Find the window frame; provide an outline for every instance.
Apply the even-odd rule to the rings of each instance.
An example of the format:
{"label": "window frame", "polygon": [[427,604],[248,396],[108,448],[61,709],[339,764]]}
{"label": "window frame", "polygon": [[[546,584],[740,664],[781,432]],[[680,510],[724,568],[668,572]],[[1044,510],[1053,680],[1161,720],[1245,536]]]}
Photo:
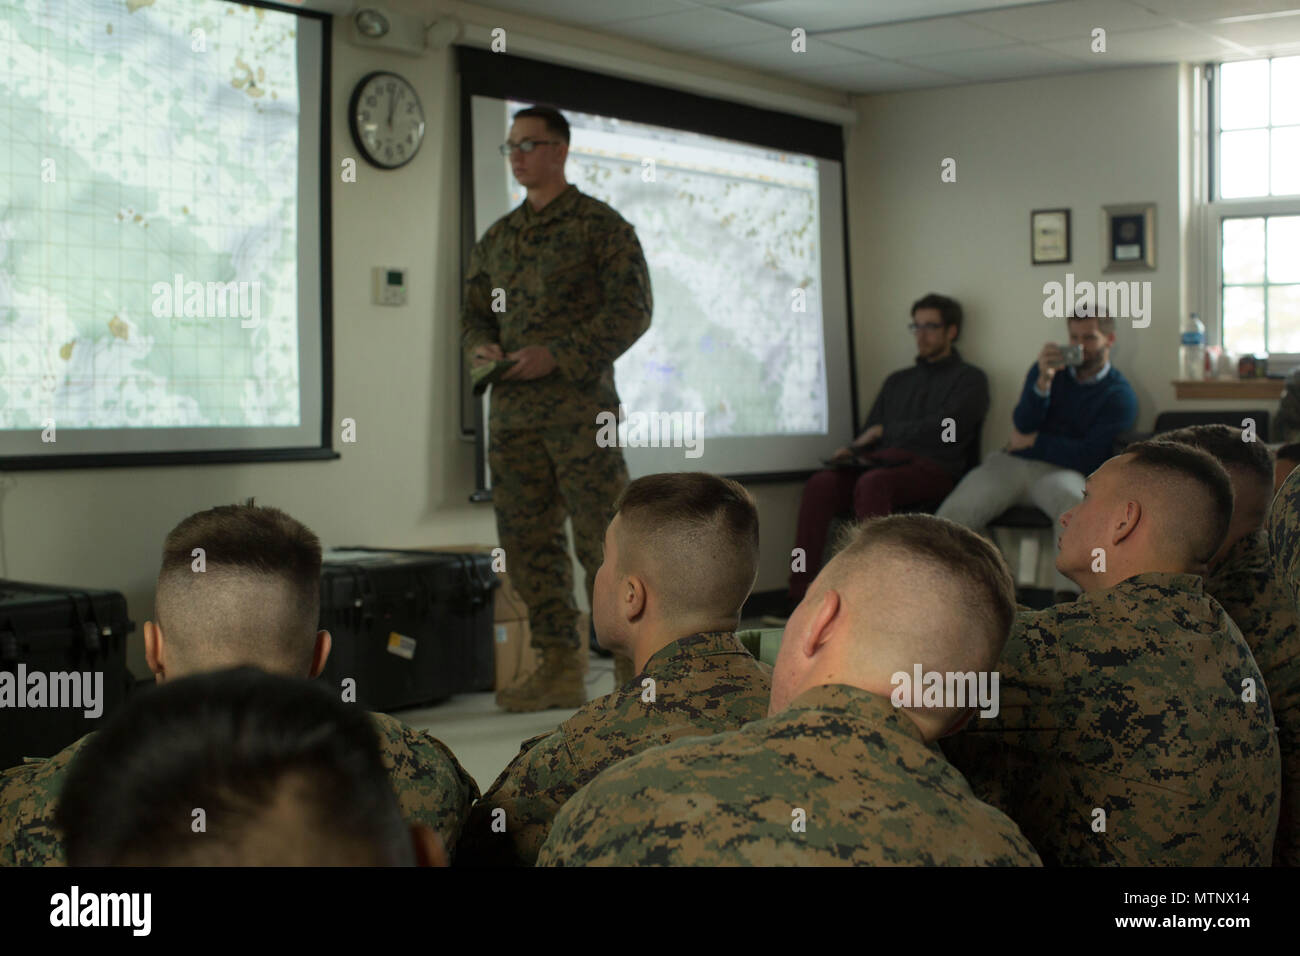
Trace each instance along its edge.
{"label": "window frame", "polygon": [[[1223,347],[1223,257],[1222,234],[1224,221],[1228,219],[1300,215],[1300,194],[1224,199],[1219,196],[1220,138],[1220,116],[1221,98],[1218,94],[1219,69],[1226,60],[1202,64],[1196,89],[1199,95],[1195,118],[1204,134],[1204,142],[1199,144],[1196,192],[1199,197],[1202,269],[1201,286],[1201,317],[1207,328],[1207,341]],[[1300,352],[1271,352],[1267,352],[1270,372],[1300,366]],[[1242,59],[1271,61],[1286,56],[1252,57]],[[1265,340],[1267,344],[1269,318],[1266,304],[1265,321]],[[1288,285],[1292,283],[1267,283],[1267,273],[1264,285]],[[1274,128],[1270,109],[1268,129]],[[1272,96],[1272,81],[1270,68],[1270,101]]]}

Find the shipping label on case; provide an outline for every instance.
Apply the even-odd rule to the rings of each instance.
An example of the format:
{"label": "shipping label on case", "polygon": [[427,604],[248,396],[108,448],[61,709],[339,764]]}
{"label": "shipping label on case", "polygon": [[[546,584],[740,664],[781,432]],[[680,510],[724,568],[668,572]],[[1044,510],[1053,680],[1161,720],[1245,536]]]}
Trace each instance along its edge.
{"label": "shipping label on case", "polygon": [[413,638],[390,631],[386,650],[390,653],[408,660],[414,659],[416,642]]}

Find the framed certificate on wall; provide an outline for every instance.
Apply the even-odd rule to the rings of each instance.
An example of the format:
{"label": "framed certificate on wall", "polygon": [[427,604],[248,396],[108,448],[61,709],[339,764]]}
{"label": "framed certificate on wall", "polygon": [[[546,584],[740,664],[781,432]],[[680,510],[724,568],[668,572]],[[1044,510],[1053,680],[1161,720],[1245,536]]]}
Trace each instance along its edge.
{"label": "framed certificate on wall", "polygon": [[1070,232],[1070,209],[1049,209],[1047,210],[1035,210],[1031,212],[1031,264],[1069,263],[1071,259]]}
{"label": "framed certificate on wall", "polygon": [[1132,204],[1103,206],[1104,222],[1103,234],[1106,245],[1103,257],[1103,272],[1155,270],[1155,203]]}

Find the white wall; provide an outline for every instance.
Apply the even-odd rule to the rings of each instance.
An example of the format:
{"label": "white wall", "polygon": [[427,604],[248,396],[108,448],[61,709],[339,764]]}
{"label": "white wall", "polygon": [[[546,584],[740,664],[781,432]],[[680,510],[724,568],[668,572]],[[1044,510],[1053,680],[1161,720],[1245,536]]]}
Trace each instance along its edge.
{"label": "white wall", "polygon": [[[125,594],[137,629],[129,644],[129,663],[138,674],[145,675],[140,625],[152,615],[152,592],[162,541],[169,528],[194,511],[255,496],[259,503],[280,506],[315,530],[327,547],[354,544],[399,546],[496,540],[491,507],[466,502],[474,486],[473,446],[458,439],[457,387],[459,270],[458,107],[452,54],[445,50],[412,57],[359,48],[347,41],[348,26],[336,18],[332,54],[334,365],[335,419],[356,419],[358,443],[342,446],[339,461],[17,472],[6,475],[0,525],[6,561],[0,575],[14,579],[117,589]],[[345,114],[349,95],[359,77],[374,69],[394,69],[416,84],[430,125],[419,156],[400,171],[380,172],[359,161],[357,183],[341,183],[337,173],[342,157],[354,155]],[[779,91],[792,89],[789,83],[591,34],[457,3],[441,4],[462,18],[588,45],[595,49]],[[787,561],[772,546],[789,547],[797,487],[756,487],[767,544],[761,587],[781,586]],[[409,304],[403,309],[370,304],[370,267],[379,264],[409,267]],[[844,106],[843,96],[795,87],[800,94]],[[429,3],[387,4],[433,18]]]}
{"label": "white wall", "polygon": [[[1150,280],[1153,306],[1150,326],[1141,330],[1119,321],[1112,361],[1132,383],[1139,401],[1138,428],[1150,429],[1159,410],[1272,405],[1276,402],[1175,402],[1171,381],[1178,376],[1178,341],[1182,319],[1196,305],[1184,295],[1199,250],[1185,238],[1179,210],[1187,191],[1187,70],[1176,66],[1159,66],[857,98],[861,120],[851,138],[848,170],[858,379],[863,412],[885,374],[913,361],[913,343],[904,328],[910,303],[929,290],[952,295],[963,304],[967,320],[958,348],[989,375],[992,403],[982,442],[985,451],[1004,444],[1024,375],[1045,341],[1065,341],[1065,321],[1043,318],[1043,285],[1073,272],[1076,280]],[[1148,273],[1101,273],[1103,205],[1147,201],[1156,203],[1157,269]],[[1062,207],[1072,209],[1072,262],[1067,265],[1030,265],[1030,210]],[[949,156],[957,161],[957,182],[941,182],[941,161]]]}

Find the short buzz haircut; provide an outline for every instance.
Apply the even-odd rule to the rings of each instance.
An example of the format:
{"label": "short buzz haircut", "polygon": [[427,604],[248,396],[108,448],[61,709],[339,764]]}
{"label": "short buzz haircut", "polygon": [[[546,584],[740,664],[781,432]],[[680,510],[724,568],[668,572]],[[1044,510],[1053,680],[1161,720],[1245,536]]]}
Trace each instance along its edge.
{"label": "short buzz haircut", "polygon": [[1274,479],[1274,455],[1262,441],[1242,441],[1243,429],[1224,424],[1203,424],[1175,429],[1155,436],[1158,440],[1172,441],[1200,448],[1215,457],[1225,468],[1237,467],[1252,475],[1262,487],[1271,491]]}
{"label": "short buzz haircut", "polygon": [[570,141],[570,127],[568,121],[559,110],[548,106],[534,106],[517,111],[512,118],[516,120],[523,118],[539,118],[543,120],[549,133],[559,138],[567,145]]}
{"label": "short buzz haircut", "polygon": [[[71,866],[249,866],[414,865],[414,850],[389,779],[369,715],[316,683],[242,667],[177,679],[135,696],[84,747],[72,761],[55,813]],[[195,827],[202,809],[203,829]]]}
{"label": "short buzz haircut", "polygon": [[1199,447],[1159,438],[1127,445],[1123,454],[1132,456],[1127,466],[1143,471],[1150,480],[1142,485],[1163,491],[1162,501],[1166,506],[1170,527],[1160,529],[1166,543],[1181,553],[1177,556],[1193,565],[1204,565],[1215,555],[1227,536],[1235,503],[1234,494],[1229,474],[1213,455]]}
{"label": "short buzz haircut", "polygon": [[660,588],[666,612],[678,620],[700,617],[737,617],[756,580],[759,554],[759,528],[756,504],[750,492],[733,480],[702,472],[652,474],[630,482],[614,506],[620,521],[618,562],[621,571],[640,569]]}
{"label": "short buzz haircut", "polygon": [[910,314],[913,318],[919,309],[935,309],[939,311],[942,323],[946,327],[956,327],[957,333],[954,337],[953,342],[959,340],[963,318],[963,311],[961,305],[954,299],[937,293],[930,293],[913,303]]}
{"label": "short buzz haircut", "polygon": [[1016,610],[1015,582],[1004,558],[992,543],[965,527],[947,519],[925,514],[899,514],[866,520],[848,531],[847,542],[836,556],[834,567],[829,565],[822,573],[826,580],[818,584],[827,587],[840,587],[847,577],[866,567],[878,551],[889,550],[930,566],[942,580],[952,584],[958,596],[961,613],[972,621],[982,623],[991,639],[987,645],[990,655],[978,666],[992,666],[1000,656],[1011,629]]}
{"label": "short buzz haircut", "polygon": [[158,624],[182,672],[247,664],[304,677],[311,665],[320,611],[321,544],[315,533],[279,509],[254,505],[252,499],[243,504],[221,506],[186,517],[166,536],[156,590],[155,609]]}
{"label": "short buzz haircut", "polygon": [[1277,449],[1274,455],[1275,459],[1280,459],[1293,462],[1300,463],[1300,443],[1292,443],[1284,445]]}

